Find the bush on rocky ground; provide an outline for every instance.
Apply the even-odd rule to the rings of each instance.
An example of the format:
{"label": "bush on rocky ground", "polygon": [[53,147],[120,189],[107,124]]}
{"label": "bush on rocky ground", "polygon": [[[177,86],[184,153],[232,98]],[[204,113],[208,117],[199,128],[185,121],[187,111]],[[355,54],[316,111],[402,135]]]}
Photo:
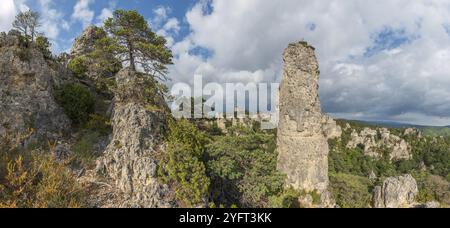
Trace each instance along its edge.
{"label": "bush on rocky ground", "polygon": [[89,120],[90,115],[94,113],[95,109],[95,98],[89,90],[83,86],[79,84],[68,84],[59,89],[55,91],[55,98],[57,102],[61,105],[65,112],[68,117],[77,125],[82,124]]}
{"label": "bush on rocky ground", "polygon": [[345,174],[340,174],[332,173],[330,176],[330,184],[334,198],[336,201],[337,205],[343,208],[365,208],[369,207],[371,202],[372,196],[371,192],[372,184],[368,178],[361,177],[353,175]]}
{"label": "bush on rocky ground", "polygon": [[66,168],[63,163],[56,161],[51,152],[35,150],[36,151],[21,151],[19,137],[2,136],[0,140],[0,207],[9,208],[65,208],[82,207],[86,205],[86,196],[82,187],[78,184],[76,180]]}

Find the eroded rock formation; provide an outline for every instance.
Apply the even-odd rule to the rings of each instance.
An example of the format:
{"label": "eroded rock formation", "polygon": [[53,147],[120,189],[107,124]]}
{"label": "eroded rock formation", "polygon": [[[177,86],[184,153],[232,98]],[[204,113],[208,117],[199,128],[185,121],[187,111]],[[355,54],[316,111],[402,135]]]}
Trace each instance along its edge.
{"label": "eroded rock formation", "polygon": [[390,160],[396,161],[397,160],[408,160],[412,158],[411,152],[411,146],[403,139],[393,134],[386,128],[372,129],[368,128],[364,128],[359,134],[355,129],[351,135],[351,139],[347,145],[348,148],[355,148],[359,146],[364,146],[364,153],[368,156],[376,158],[381,158],[386,151],[389,152]]}
{"label": "eroded rock formation", "polygon": [[5,135],[6,131],[13,134],[28,132],[32,128],[34,132],[32,139],[46,139],[55,140],[61,137],[64,132],[70,129],[70,121],[55,101],[53,94],[54,87],[63,83],[64,71],[60,68],[56,62],[47,61],[39,49],[35,48],[33,44],[28,44],[28,48],[19,38],[20,35],[12,31],[8,35],[0,32],[0,135]]}
{"label": "eroded rock formation", "polygon": [[143,92],[144,90],[141,79],[135,72],[126,69],[119,72],[116,77],[118,87],[115,96],[114,108],[112,120],[113,130],[113,136],[110,144],[107,148],[104,155],[97,163],[97,171],[111,178],[117,188],[126,194],[129,198],[128,204],[135,207],[157,208],[174,206],[167,186],[159,184],[157,178],[157,174],[158,154],[161,152],[166,118],[165,113],[157,111],[150,111],[145,105]]}
{"label": "eroded rock formation", "polygon": [[86,28],[81,35],[76,38],[71,49],[70,54],[70,55],[74,56],[78,56],[87,54],[93,51],[94,51],[96,41],[105,37],[106,37],[106,35],[102,30],[95,26],[90,25]]}
{"label": "eroded rock formation", "polygon": [[373,203],[373,208],[406,208],[413,207],[415,203],[415,199],[418,193],[418,188],[416,180],[409,174],[404,176],[387,178],[383,183],[382,186],[378,186],[374,188]]}
{"label": "eroded rock formation", "polygon": [[308,191],[317,191],[322,194],[322,201],[330,201],[327,190],[329,182],[328,175],[328,159],[329,147],[327,141],[328,137],[339,136],[341,131],[332,119],[322,114],[318,91],[319,79],[319,66],[315,54],[314,48],[303,42],[290,44],[284,53],[284,72],[282,82],[280,86],[280,97],[279,108],[280,120],[278,128],[278,140],[277,140],[279,156],[278,161],[278,169],[287,175],[286,185],[293,188]]}

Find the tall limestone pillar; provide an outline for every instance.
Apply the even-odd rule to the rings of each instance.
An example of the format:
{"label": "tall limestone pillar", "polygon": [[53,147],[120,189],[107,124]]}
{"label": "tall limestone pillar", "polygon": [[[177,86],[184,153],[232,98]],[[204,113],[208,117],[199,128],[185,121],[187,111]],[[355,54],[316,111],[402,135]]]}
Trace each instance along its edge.
{"label": "tall limestone pillar", "polygon": [[277,141],[279,154],[278,163],[278,170],[287,175],[286,185],[295,189],[308,191],[309,192],[316,191],[325,195],[329,198],[327,189],[329,184],[328,171],[328,159],[329,149],[327,139],[330,127],[337,128],[335,122],[330,118],[322,114],[318,91],[319,79],[320,72],[317,60],[315,56],[315,49],[304,42],[290,44],[284,53],[284,72],[282,81],[280,87],[280,97],[279,108],[280,120],[278,128],[278,137]]}
{"label": "tall limestone pillar", "polygon": [[[157,176],[157,170],[159,153],[161,153],[163,141],[163,133],[165,128],[166,118],[164,113],[156,111],[151,111],[146,108],[145,95],[144,93],[145,87],[143,76],[128,69],[124,69],[116,75],[117,87],[115,94],[114,108],[112,120],[113,132],[112,139],[103,156],[97,162],[97,172],[108,178],[113,182],[115,187],[124,193],[128,199],[126,207],[161,208],[175,207],[176,206],[172,198],[173,194],[167,186],[159,183]],[[162,104],[157,107],[165,107]]]}

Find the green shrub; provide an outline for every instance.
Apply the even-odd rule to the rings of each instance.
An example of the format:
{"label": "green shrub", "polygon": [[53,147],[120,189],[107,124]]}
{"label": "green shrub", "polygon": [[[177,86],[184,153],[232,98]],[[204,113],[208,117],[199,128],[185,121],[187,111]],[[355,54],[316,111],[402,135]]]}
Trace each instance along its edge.
{"label": "green shrub", "polygon": [[86,57],[82,56],[78,56],[80,57],[76,57],[69,62],[68,67],[77,77],[82,78],[86,77],[86,74],[88,70]]}
{"label": "green shrub", "polygon": [[[341,141],[334,140],[330,140],[329,168],[330,172],[337,173],[343,173],[355,175],[360,176],[368,176],[373,171],[378,176],[382,177],[386,177],[395,176],[399,174],[397,167],[390,161],[388,157],[385,157],[377,159],[364,155],[364,149],[361,145],[353,149],[347,148],[345,144]],[[397,164],[402,165],[402,170],[404,170],[412,164],[400,162]]]}
{"label": "green shrub", "polygon": [[301,195],[299,192],[293,189],[289,188],[281,193],[280,195],[276,196],[271,196],[269,200],[269,204],[271,208],[300,208],[301,206],[299,202],[299,198]]}
{"label": "green shrub", "polygon": [[186,120],[170,120],[169,124],[168,147],[163,159],[163,163],[159,168],[158,174],[162,181],[170,185],[175,189],[177,199],[183,206],[188,207],[197,206],[203,203],[208,194],[210,181],[206,174],[206,168],[203,159],[207,139],[205,135],[198,130],[195,126]]}
{"label": "green shrub", "polygon": [[38,36],[40,37],[37,37],[35,42],[37,47],[42,53],[45,59],[50,59],[52,58],[52,54],[50,50],[51,44],[48,39],[48,38],[42,36]]}
{"label": "green shrub", "polygon": [[208,173],[212,180],[211,191],[212,200],[217,204],[229,206],[233,204],[237,204],[241,207],[265,207],[269,205],[269,197],[276,195],[283,191],[284,180],[285,176],[276,170],[277,158],[277,154],[275,150],[275,135],[256,131],[241,126],[237,126],[230,129],[227,135],[215,137],[214,141],[208,147]]}
{"label": "green shrub", "polygon": [[56,100],[63,108],[68,116],[73,122],[75,124],[80,124],[84,123],[89,120],[90,114],[94,113],[95,103],[95,99],[89,90],[82,86],[78,84],[69,84],[60,89],[55,91],[55,96]]}
{"label": "green shrub", "polygon": [[343,208],[366,208],[370,206],[372,196],[371,191],[372,185],[369,179],[362,177],[346,174],[330,174],[330,183],[333,195],[336,201],[337,205]]}

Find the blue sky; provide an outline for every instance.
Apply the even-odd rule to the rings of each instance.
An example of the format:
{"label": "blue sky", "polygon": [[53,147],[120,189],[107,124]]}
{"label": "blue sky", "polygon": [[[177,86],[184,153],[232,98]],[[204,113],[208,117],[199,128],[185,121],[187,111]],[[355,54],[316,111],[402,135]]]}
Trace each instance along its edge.
{"label": "blue sky", "polygon": [[[95,17],[99,17],[104,9],[112,10],[117,9],[130,9],[137,10],[148,19],[150,20],[156,16],[155,10],[156,10],[162,7],[166,9],[167,17],[174,17],[179,19],[181,29],[178,36],[174,37],[177,41],[181,37],[185,36],[189,32],[189,27],[184,23],[183,19],[186,12],[195,4],[196,0],[149,0],[130,0],[124,1],[114,0],[110,1],[104,0],[98,0],[94,1],[90,0],[88,6],[90,11],[94,13],[94,18],[92,23],[96,24],[99,23],[99,19]],[[83,29],[83,23],[73,19],[74,8],[78,1],[76,0],[60,0],[56,1],[46,1],[50,2],[49,7],[62,14],[61,19],[70,24],[70,29],[63,30],[54,42],[58,43],[54,50],[56,52],[65,51],[70,48],[71,41],[74,37],[78,36]],[[45,14],[46,9],[42,2],[47,2],[45,1],[33,0],[23,1],[31,9],[39,11]]]}
{"label": "blue sky", "polygon": [[55,52],[68,51],[74,38],[89,24],[98,24],[115,9],[136,9],[147,18],[156,32],[168,40],[168,45],[174,54],[174,65],[170,67],[169,77],[175,82],[192,83],[193,74],[201,74],[207,82],[278,82],[282,74],[282,53],[290,42],[305,40],[315,47],[321,69],[320,92],[323,110],[334,117],[351,119],[392,121],[430,125],[450,125],[450,1],[436,0],[421,1],[399,0],[285,0],[281,1],[265,0],[159,0],[152,1],[136,0],[121,1],[117,0],[2,0],[0,11],[0,31],[7,31],[16,13],[29,7],[42,13],[44,25],[42,29],[53,42]]}

